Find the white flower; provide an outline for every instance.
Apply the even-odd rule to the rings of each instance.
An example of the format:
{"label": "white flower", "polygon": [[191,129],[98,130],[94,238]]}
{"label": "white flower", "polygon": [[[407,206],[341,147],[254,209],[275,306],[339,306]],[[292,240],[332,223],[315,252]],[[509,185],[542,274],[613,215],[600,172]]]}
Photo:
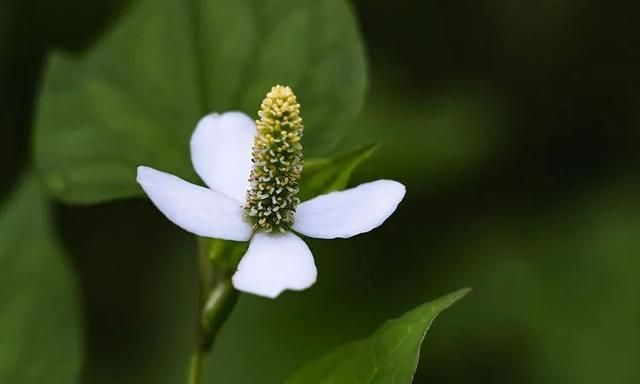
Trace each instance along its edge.
{"label": "white flower", "polygon": [[[273,299],[285,290],[302,290],[308,288],[316,281],[317,271],[311,251],[300,237],[292,232],[278,233],[268,233],[258,229],[254,231],[252,225],[244,219],[243,209],[250,186],[249,177],[252,166],[252,146],[256,132],[256,125],[252,119],[240,112],[228,112],[223,114],[211,114],[200,120],[191,139],[191,156],[193,165],[197,173],[209,188],[194,185],[173,175],[144,166],[138,167],[137,180],[151,200],[168,219],[185,230],[202,237],[239,241],[251,241],[247,252],[243,257],[233,278],[233,284],[236,289]],[[343,191],[325,194],[298,204],[291,229],[299,234],[320,239],[348,238],[371,230],[379,226],[393,213],[405,194],[405,187],[396,181],[378,180]]]}

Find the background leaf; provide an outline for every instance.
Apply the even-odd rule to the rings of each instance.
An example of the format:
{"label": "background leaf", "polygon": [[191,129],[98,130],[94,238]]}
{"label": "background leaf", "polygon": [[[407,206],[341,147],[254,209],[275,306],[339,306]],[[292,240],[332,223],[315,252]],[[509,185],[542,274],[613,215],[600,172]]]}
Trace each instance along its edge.
{"label": "background leaf", "polygon": [[421,344],[432,322],[439,313],[467,294],[470,289],[463,289],[442,297],[432,302],[424,304],[399,318],[389,321],[384,325],[369,338],[342,346],[318,360],[304,367],[289,379],[285,384],[308,383],[343,384],[354,383],[368,383],[390,384],[411,383],[417,366]]}
{"label": "background leaf", "polygon": [[188,141],[198,119],[208,112],[238,109],[254,116],[262,98],[273,84],[282,83],[292,86],[297,92],[303,108],[306,153],[313,155],[328,151],[337,141],[361,105],[365,83],[364,58],[355,22],[347,3],[341,0],[193,0],[140,0],[133,5],[111,33],[84,55],[54,54],[50,60],[39,105],[35,143],[37,165],[44,175],[48,189],[65,201],[76,203],[92,203],[141,194],[135,182],[136,165],[145,164],[186,177],[193,176],[188,150]]}
{"label": "background leaf", "polygon": [[78,381],[82,359],[81,326],[73,277],[51,232],[48,207],[36,181],[29,176],[0,213],[0,382],[18,384],[53,383],[68,384]]}
{"label": "background leaf", "polygon": [[328,158],[305,161],[303,174],[300,180],[300,197],[302,201],[312,198],[319,195],[346,188],[352,173],[356,168],[366,160],[369,159],[376,149],[376,145],[368,145],[361,148],[339,155]]}

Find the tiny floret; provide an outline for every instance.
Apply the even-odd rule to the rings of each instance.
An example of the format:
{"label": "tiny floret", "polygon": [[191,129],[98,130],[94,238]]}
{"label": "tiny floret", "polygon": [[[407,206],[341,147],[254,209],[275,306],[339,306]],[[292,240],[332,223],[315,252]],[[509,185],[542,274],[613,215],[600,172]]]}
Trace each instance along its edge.
{"label": "tiny floret", "polygon": [[252,168],[249,180],[250,184],[244,209],[245,217],[253,226],[254,230],[262,230],[266,232],[286,232],[293,224],[296,207],[300,202],[297,196],[299,189],[298,183],[303,167],[302,137],[303,133],[303,123],[300,114],[300,106],[291,88],[287,86],[275,85],[262,102],[256,123],[257,133],[254,139],[252,154]]}

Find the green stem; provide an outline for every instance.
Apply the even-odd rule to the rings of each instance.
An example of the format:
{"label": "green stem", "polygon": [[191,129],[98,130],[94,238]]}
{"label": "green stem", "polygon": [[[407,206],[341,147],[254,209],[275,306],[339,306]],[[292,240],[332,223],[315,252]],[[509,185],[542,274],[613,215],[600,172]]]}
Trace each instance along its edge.
{"label": "green stem", "polygon": [[200,291],[200,308],[197,329],[198,339],[190,360],[187,384],[201,384],[204,359],[208,354],[219,331],[231,313],[237,301],[239,294],[232,286],[231,277],[235,269],[228,264],[211,257],[211,241],[206,239],[199,239],[199,249],[198,253],[199,259]]}
{"label": "green stem", "polygon": [[204,306],[202,313],[202,318],[200,344],[201,349],[208,351],[210,350],[214,340],[221,328],[228,318],[236,304],[238,297],[238,293],[232,286],[230,279],[226,279],[222,280],[214,279],[214,283],[210,291],[209,297]]}
{"label": "green stem", "polygon": [[189,368],[187,384],[201,384],[202,362],[204,356],[202,351],[198,348],[191,355]]}

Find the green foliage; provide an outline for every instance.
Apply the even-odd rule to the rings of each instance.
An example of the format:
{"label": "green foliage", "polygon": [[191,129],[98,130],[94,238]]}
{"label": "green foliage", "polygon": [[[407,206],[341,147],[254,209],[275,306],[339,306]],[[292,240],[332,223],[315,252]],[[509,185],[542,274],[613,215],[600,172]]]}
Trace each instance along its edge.
{"label": "green foliage", "polygon": [[314,383],[335,384],[366,383],[392,384],[411,383],[417,366],[421,344],[430,326],[437,315],[467,294],[470,289],[464,289],[444,296],[432,302],[424,304],[399,318],[387,322],[369,338],[342,346],[316,361],[304,367],[287,380],[285,384],[300,384]]}
{"label": "green foliage", "polygon": [[[561,207],[539,209],[514,225],[514,212],[498,212],[475,222],[439,253],[449,264],[430,277],[436,286],[443,284],[445,279],[470,281],[481,295],[461,309],[461,315],[449,323],[433,356],[435,360],[452,338],[460,337],[463,345],[449,352],[455,359],[434,363],[441,376],[466,360],[474,359],[491,345],[493,352],[489,361],[475,360],[487,368],[480,378],[484,383],[501,374],[518,382],[554,383],[569,382],[592,384],[605,382],[618,383],[635,383],[640,381],[640,374],[635,363],[640,352],[640,308],[636,305],[640,283],[637,277],[640,261],[635,255],[640,241],[640,206],[636,203],[639,190],[637,181],[611,179]],[[448,376],[453,383],[465,383],[468,376],[462,371]],[[521,359],[521,371],[503,368]],[[416,283],[425,278],[423,274],[406,277]],[[474,316],[472,323],[462,320]]]}
{"label": "green foliage", "polygon": [[305,163],[300,185],[300,199],[304,201],[319,195],[346,188],[352,173],[356,168],[366,160],[370,158],[377,148],[375,145],[369,145],[350,151],[346,153],[328,158],[308,160]]}
{"label": "green foliage", "polygon": [[[639,258],[640,241],[638,99],[633,91],[640,56],[628,49],[639,32],[631,4],[563,2],[563,7],[538,11],[504,0],[496,2],[415,2],[408,7],[370,1],[352,2],[364,18],[374,80],[367,104],[344,147],[357,147],[371,141],[382,143],[379,153],[357,172],[365,180],[387,177],[402,180],[410,192],[399,210],[382,229],[348,241],[312,241],[321,278],[305,293],[287,293],[274,302],[244,294],[216,343],[207,379],[216,384],[280,383],[294,368],[381,323],[387,314],[409,306],[431,291],[470,283],[478,293],[428,339],[414,383],[640,383],[637,358],[640,354]],[[240,75],[255,51],[263,52],[254,72],[296,67],[300,51],[282,53],[260,44],[264,32],[308,27],[296,14],[312,0],[291,1],[294,13],[282,12],[262,28],[233,16],[251,8],[246,0],[212,2],[220,15],[199,15],[216,23],[202,23],[199,44],[218,43],[196,60],[188,12],[197,1],[136,0],[129,9],[120,8],[127,0],[78,1],[12,0],[0,2],[0,111],[2,196],[27,158],[25,137],[37,136],[30,131],[35,77],[45,90],[38,119],[38,164],[52,192],[70,202],[92,202],[138,194],[133,167],[140,161],[194,178],[188,159],[188,136],[205,108],[243,108],[254,116],[257,107],[238,93],[265,93]],[[146,202],[125,202],[89,208],[61,208],[60,228],[78,263],[87,302],[89,352],[83,383],[180,384],[193,334],[196,284],[193,238],[177,230]],[[55,365],[41,383],[73,381],[59,378],[65,339],[53,331],[60,308],[22,318],[10,300],[34,289],[23,306],[39,305],[50,290],[41,279],[17,273],[7,263],[28,262],[36,250],[59,255],[51,236],[17,236],[26,227],[35,234],[43,224],[30,216],[37,210],[27,197],[1,225],[0,264],[3,301],[0,307],[0,383],[21,383],[15,372],[35,375],[45,363]],[[312,152],[325,149],[313,135],[332,137],[350,116],[344,109],[361,100],[323,100],[319,107],[302,100]],[[118,12],[124,17],[112,35],[108,30],[94,51],[81,56],[46,56],[49,45],[76,49],[90,43]],[[36,336],[12,331],[22,322],[29,324],[45,317],[39,341],[13,347],[19,337]],[[312,127],[308,113],[321,107],[337,111],[332,120]],[[275,0],[264,0],[247,19],[264,20]],[[338,14],[323,25],[322,33],[344,35]],[[205,63],[207,81],[195,82],[195,63]],[[346,70],[341,86],[357,88],[358,78]],[[311,181],[313,160],[308,160],[305,179]],[[231,260],[240,258],[243,248],[236,248]]]}
{"label": "green foliage", "polygon": [[82,361],[81,330],[76,294],[71,273],[52,234],[47,203],[35,179],[29,177],[4,207],[0,215],[0,383],[22,384],[51,383],[69,384],[77,381]]}
{"label": "green foliage", "polygon": [[193,176],[188,151],[189,137],[198,119],[210,111],[241,110],[253,116],[266,92],[276,83],[290,85],[298,94],[305,122],[305,152],[311,155],[325,152],[335,144],[360,108],[365,87],[365,72],[362,48],[353,16],[347,4],[341,0],[271,0],[193,0],[141,0],[132,6],[112,31],[85,55],[54,54],[50,59],[39,104],[35,140],[36,162],[50,191],[63,200],[74,203],[91,203],[139,195],[140,191],[135,182],[135,167],[143,163],[185,177]]}

